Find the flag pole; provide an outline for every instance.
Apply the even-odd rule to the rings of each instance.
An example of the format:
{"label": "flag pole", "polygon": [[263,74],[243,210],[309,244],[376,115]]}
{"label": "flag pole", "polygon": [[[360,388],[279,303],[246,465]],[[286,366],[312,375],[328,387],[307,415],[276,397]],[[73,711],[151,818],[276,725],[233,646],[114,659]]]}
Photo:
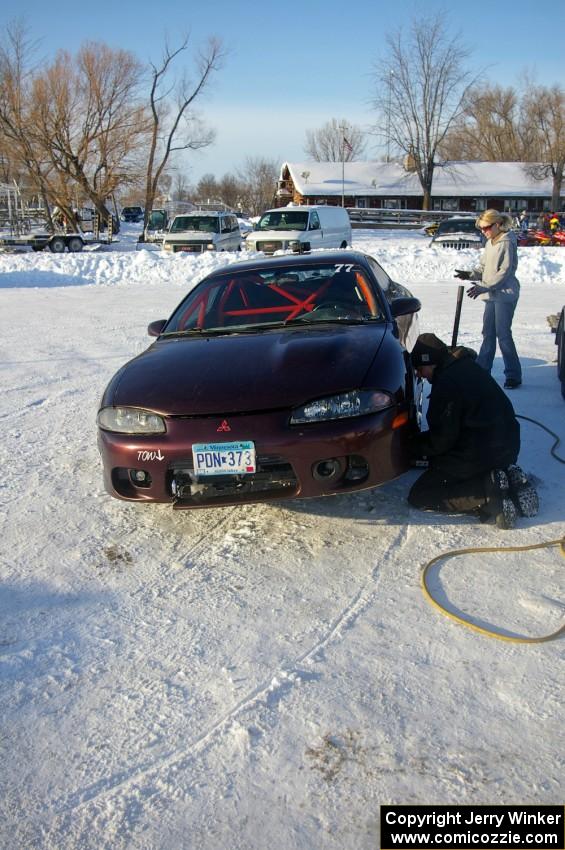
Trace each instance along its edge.
{"label": "flag pole", "polygon": [[346,126],[342,125],[340,127],[342,134],[341,152],[342,166],[342,208],[345,207],[344,198],[344,187],[345,179],[344,181],[345,163],[345,132]]}

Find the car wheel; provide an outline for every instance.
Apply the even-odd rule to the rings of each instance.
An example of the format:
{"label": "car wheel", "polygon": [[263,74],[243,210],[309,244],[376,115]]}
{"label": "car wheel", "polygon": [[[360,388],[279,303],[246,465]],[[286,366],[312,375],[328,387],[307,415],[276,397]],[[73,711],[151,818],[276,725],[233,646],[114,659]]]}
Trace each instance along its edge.
{"label": "car wheel", "polygon": [[65,251],[65,241],[63,237],[55,237],[50,240],[49,244],[49,248],[51,252],[56,253],[61,253]]}
{"label": "car wheel", "polygon": [[77,252],[81,252],[83,248],[83,241],[78,237],[73,237],[68,240],[68,250],[73,253]]}
{"label": "car wheel", "polygon": [[346,249],[347,247],[347,242],[345,241],[343,241],[340,246],[340,249]]}

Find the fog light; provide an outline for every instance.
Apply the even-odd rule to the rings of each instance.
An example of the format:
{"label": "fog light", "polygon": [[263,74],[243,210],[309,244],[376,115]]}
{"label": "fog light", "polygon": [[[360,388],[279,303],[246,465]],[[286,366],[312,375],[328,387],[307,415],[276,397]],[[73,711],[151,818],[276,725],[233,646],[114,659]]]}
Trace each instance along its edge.
{"label": "fog light", "polygon": [[328,459],[317,463],[313,468],[312,474],[315,479],[319,481],[334,479],[341,471],[341,465],[337,459]]}
{"label": "fog light", "polygon": [[136,469],[130,469],[129,473],[131,481],[137,486],[146,487],[151,484],[151,478],[150,474],[146,470]]}

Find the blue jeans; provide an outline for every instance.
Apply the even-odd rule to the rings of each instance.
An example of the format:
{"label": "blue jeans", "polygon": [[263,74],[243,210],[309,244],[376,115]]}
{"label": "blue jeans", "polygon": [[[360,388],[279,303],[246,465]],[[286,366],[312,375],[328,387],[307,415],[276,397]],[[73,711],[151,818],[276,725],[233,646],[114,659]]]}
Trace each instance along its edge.
{"label": "blue jeans", "polygon": [[504,377],[522,381],[521,366],[512,336],[511,325],[517,301],[484,301],[483,327],[482,332],[483,340],[476,363],[489,372],[491,371],[496,351],[497,340],[504,362]]}

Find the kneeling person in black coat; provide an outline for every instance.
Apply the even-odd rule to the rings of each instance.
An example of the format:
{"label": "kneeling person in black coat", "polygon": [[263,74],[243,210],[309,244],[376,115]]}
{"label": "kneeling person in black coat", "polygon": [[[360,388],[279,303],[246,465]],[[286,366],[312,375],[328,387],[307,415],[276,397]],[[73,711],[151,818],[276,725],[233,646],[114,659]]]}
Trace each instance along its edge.
{"label": "kneeling person in black coat", "polygon": [[463,347],[449,348],[435,334],[421,334],[411,354],[412,363],[419,376],[428,380],[432,386],[427,415],[429,430],[419,434],[413,439],[412,450],[415,458],[427,457],[429,467],[411,488],[407,501],[415,507],[426,510],[476,514],[484,521],[494,520],[500,528],[513,528],[517,512],[509,490],[508,467],[516,463],[520,447],[520,427],[509,399],[491,375],[475,363],[475,352]]}

